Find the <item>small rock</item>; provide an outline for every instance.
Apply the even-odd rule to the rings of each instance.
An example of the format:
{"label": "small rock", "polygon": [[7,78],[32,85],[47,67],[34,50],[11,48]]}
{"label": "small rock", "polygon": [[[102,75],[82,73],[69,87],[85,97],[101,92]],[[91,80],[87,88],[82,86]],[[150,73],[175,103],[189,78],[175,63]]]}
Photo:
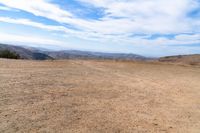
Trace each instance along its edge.
{"label": "small rock", "polygon": [[153,124],[156,126],[159,124],[155,123]]}

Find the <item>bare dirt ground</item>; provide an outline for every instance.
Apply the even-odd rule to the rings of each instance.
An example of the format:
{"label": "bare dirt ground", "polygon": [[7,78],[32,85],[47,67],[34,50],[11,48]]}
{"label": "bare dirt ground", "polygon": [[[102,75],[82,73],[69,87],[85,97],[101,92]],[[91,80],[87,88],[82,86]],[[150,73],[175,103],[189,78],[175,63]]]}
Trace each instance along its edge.
{"label": "bare dirt ground", "polygon": [[200,68],[191,66],[183,66],[153,63],[110,61],[78,60],[54,61],[26,61],[6,60],[0,59],[0,132],[12,133],[15,132],[64,132],[92,133],[97,132],[104,133],[117,132],[130,133],[138,132],[141,133],[200,133]]}

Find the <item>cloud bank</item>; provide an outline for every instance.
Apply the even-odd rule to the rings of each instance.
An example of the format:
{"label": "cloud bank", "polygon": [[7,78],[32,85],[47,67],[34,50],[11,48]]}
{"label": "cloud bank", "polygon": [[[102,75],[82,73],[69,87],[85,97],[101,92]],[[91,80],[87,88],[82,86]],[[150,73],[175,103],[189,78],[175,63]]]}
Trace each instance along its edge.
{"label": "cloud bank", "polygon": [[[61,32],[63,35],[75,37],[88,41],[93,40],[110,44],[117,42],[122,44],[143,45],[155,45],[200,44],[200,4],[199,0],[127,0],[78,0],[64,1],[64,5],[58,1],[52,0],[36,0],[32,1],[22,0],[0,0],[0,4],[4,6],[0,6],[0,10],[17,10],[29,13],[37,17],[42,17],[57,23],[57,25],[52,25],[35,21],[28,17],[26,18],[15,18],[8,16],[0,16],[0,22],[16,24],[29,26],[55,32]],[[82,18],[80,16],[80,12],[84,12]],[[73,3],[73,8],[67,8]],[[77,5],[81,5],[81,8],[76,8]],[[75,11],[80,10],[79,13]],[[90,13],[88,11],[91,8]],[[100,15],[96,14],[100,12]]]}

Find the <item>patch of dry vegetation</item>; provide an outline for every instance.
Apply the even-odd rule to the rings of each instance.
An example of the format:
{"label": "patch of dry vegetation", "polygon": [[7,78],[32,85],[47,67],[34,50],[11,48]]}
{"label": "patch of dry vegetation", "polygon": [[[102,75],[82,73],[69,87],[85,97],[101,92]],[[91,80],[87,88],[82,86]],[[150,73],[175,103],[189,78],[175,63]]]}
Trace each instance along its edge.
{"label": "patch of dry vegetation", "polygon": [[187,65],[200,66],[200,55],[198,54],[194,55],[185,55],[173,56],[163,57],[158,60],[161,62],[167,62],[177,64]]}

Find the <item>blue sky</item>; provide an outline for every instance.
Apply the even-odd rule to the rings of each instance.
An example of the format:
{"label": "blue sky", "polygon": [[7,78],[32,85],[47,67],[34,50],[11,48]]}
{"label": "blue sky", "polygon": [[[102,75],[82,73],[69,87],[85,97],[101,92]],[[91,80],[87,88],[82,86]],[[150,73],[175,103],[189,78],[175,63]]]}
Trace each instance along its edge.
{"label": "blue sky", "polygon": [[161,56],[183,54],[200,54],[200,0],[61,0],[35,0],[31,1],[25,0],[0,0],[0,43],[30,46],[46,48],[54,50],[72,49],[108,52],[133,53],[148,56]]}

